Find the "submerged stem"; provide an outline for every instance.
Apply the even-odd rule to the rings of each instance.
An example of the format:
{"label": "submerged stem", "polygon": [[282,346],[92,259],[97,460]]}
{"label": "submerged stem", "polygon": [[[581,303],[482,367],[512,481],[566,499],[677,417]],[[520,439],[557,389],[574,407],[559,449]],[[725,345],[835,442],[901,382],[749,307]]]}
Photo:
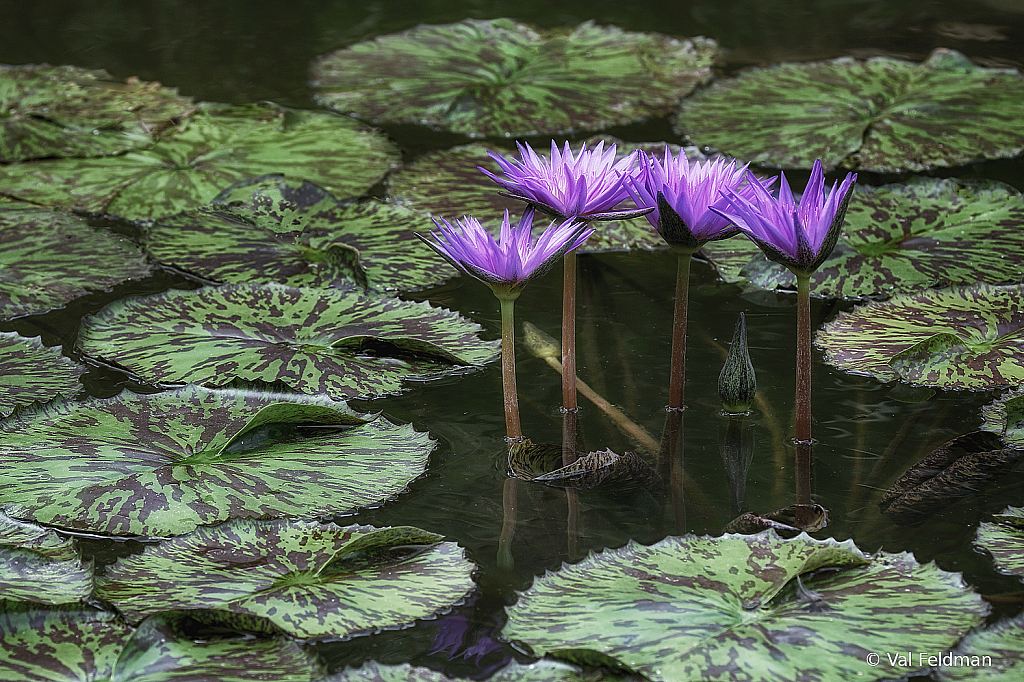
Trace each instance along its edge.
{"label": "submerged stem", "polygon": [[677,250],[677,275],[674,308],[670,374],[669,400],[668,405],[669,409],[682,409],[684,405],[686,338],[689,275],[692,256],[692,251]]}
{"label": "submerged stem", "polygon": [[795,437],[798,442],[811,442],[811,347],[809,275],[797,273],[797,343],[796,366],[796,424]]}
{"label": "submerged stem", "polygon": [[519,414],[515,364],[514,303],[516,296],[497,295],[500,302],[502,325],[502,378],[507,438],[514,442],[521,441],[522,435]]}
{"label": "submerged stem", "polygon": [[578,409],[576,386],[575,320],[576,298],[576,255],[573,250],[564,255],[563,260],[564,281],[563,286],[563,309],[561,345],[562,353],[561,362],[563,370],[562,375],[562,390],[563,408],[568,411],[574,411]]}

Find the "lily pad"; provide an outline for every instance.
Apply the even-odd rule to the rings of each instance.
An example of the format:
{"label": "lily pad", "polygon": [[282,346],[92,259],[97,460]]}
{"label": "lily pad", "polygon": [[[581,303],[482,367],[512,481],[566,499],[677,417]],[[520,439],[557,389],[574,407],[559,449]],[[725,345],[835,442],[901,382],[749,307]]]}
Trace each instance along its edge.
{"label": "lily pad", "polygon": [[37,525],[18,521],[0,513],[0,599],[55,604],[79,602],[91,596],[93,585],[93,572],[91,562],[83,565],[70,538],[62,538],[53,531]]}
{"label": "lily pad", "polygon": [[0,163],[48,157],[86,157],[111,155],[151,145],[158,136],[194,112],[193,100],[177,96],[177,90],[131,78],[125,81],[117,81],[104,71],[90,71],[70,66],[29,65],[15,66],[0,65]]}
{"label": "lily pad", "polygon": [[116,301],[83,321],[78,341],[84,352],[111,360],[151,382],[187,382],[218,386],[237,380],[281,383],[302,393],[321,393],[336,398],[376,396],[399,392],[403,379],[419,380],[460,373],[496,358],[499,343],[478,339],[479,326],[449,311],[420,303],[372,297],[330,289],[293,288],[275,284],[240,284],[189,290],[171,290],[160,294]]}
{"label": "lily pad", "polygon": [[23,412],[0,425],[0,506],[11,516],[83,531],[114,535],[171,535],[235,517],[304,517],[350,512],[360,507],[379,504],[402,491],[409,482],[425,470],[427,455],[434,447],[427,434],[414,431],[410,425],[395,426],[382,417],[362,416],[329,399],[241,390],[213,390],[188,385],[182,389],[144,396],[125,392],[114,398],[84,402],[61,402]]}
{"label": "lily pad", "polygon": [[271,679],[283,682],[311,682],[322,678],[324,670],[313,651],[292,640],[218,636],[202,641],[192,642],[183,631],[187,617],[180,614],[162,614],[146,621],[136,631],[128,627],[116,614],[80,606],[70,606],[46,608],[7,602],[0,605],[0,664],[7,682],[107,680],[131,680],[135,682],[155,682],[173,679],[230,682],[258,679]]}
{"label": "lily pad", "polygon": [[475,587],[470,574],[476,569],[456,543],[441,541],[443,537],[411,527],[377,528],[366,526],[340,526],[312,521],[260,521],[241,519],[165,541],[108,568],[98,585],[98,594],[114,603],[133,623],[159,611],[210,608],[265,617],[294,636],[339,638],[360,632],[405,624],[431,615],[460,601]]}
{"label": "lily pad", "polygon": [[1011,448],[1024,449],[1024,389],[1018,388],[1008,392],[993,402],[982,407],[982,415],[983,421],[982,430],[994,432],[1000,434],[1005,444]]}
{"label": "lily pad", "polygon": [[156,260],[220,282],[277,282],[293,286],[328,287],[353,290],[360,287],[383,293],[431,286],[459,274],[414,234],[432,227],[429,216],[418,211],[373,200],[347,205],[312,183],[286,179],[281,176],[268,176],[234,187],[218,196],[210,206],[152,222],[145,228],[144,245]]}
{"label": "lily pad", "polygon": [[0,416],[6,416],[19,407],[38,402],[46,402],[58,396],[67,396],[76,392],[81,388],[79,377],[84,373],[85,367],[62,355],[59,348],[44,347],[39,337],[26,338],[12,332],[0,332]]}
{"label": "lily pad", "polygon": [[84,219],[59,210],[26,206],[22,204],[2,204],[0,211],[0,320],[42,313],[57,308],[89,292],[105,290],[125,280],[147,277],[151,271],[144,255],[134,244],[106,229],[91,227]]}
{"label": "lily pad", "polygon": [[710,66],[717,52],[717,43],[705,38],[679,39],[655,33],[637,33],[587,22],[573,29],[540,33],[511,19],[469,20],[447,25],[422,25],[401,33],[382,36],[320,57],[312,66],[312,82],[318,101],[330,108],[377,122],[415,123],[473,136],[521,136],[598,129],[669,113],[683,96],[711,78]]}
{"label": "lily pad", "polygon": [[[482,166],[499,176],[503,173],[487,152],[493,152],[508,156],[508,149],[481,143],[476,143],[447,150],[425,154],[407,167],[392,174],[387,180],[389,197],[396,203],[448,219],[470,214],[497,236],[505,209],[514,215],[524,212],[526,203],[499,194],[501,188],[477,169]],[[647,220],[641,217],[630,220],[601,221],[597,230],[577,252],[582,253],[634,249],[658,249],[667,246]],[[619,144],[617,157],[626,156],[633,149]],[[537,218],[535,225],[546,225],[546,218]],[[663,150],[665,144],[653,146]]]}
{"label": "lily pad", "polygon": [[1021,655],[1021,643],[1024,639],[1024,614],[1015,618],[1003,620],[988,627],[972,631],[951,652],[942,654],[935,668],[939,680],[946,682],[965,680],[972,682],[1017,682],[1024,672],[1024,659]]}
{"label": "lily pad", "polygon": [[[528,664],[514,661],[487,677],[488,682],[626,682],[634,678],[616,675],[607,671],[595,670],[584,672],[579,668],[568,663],[550,659],[542,659]],[[326,678],[320,682],[460,682],[469,678],[453,678],[429,668],[412,666],[408,664],[394,665],[384,665],[372,660],[357,668],[350,668]]]}
{"label": "lily pad", "polygon": [[326,112],[289,110],[272,104],[228,106],[208,104],[173,133],[166,134],[154,146],[115,157],[49,160],[0,167],[0,192],[34,203],[70,207],[93,213],[111,214],[133,219],[151,219],[199,207],[215,198],[222,189],[242,179],[273,173],[308,179],[341,196],[361,194],[380,179],[398,159],[398,152],[382,135],[343,117]]}
{"label": "lily pad", "polygon": [[[884,295],[935,286],[964,285],[980,282],[995,284],[1020,281],[1024,276],[1024,195],[1006,184],[990,181],[974,182],[951,179],[918,178],[902,184],[879,187],[858,186],[849,205],[844,230],[833,253],[811,277],[811,293],[824,298],[853,298]],[[796,289],[795,276],[782,266],[765,259],[757,249],[743,244],[744,240],[732,239],[710,244],[704,250],[726,281],[748,280],[757,287]]]}
{"label": "lily pad", "polygon": [[918,563],[908,554],[881,554],[868,558],[849,541],[815,540],[805,535],[784,541],[771,531],[753,536],[670,537],[648,547],[632,542],[617,550],[608,550],[537,579],[510,609],[504,635],[527,644],[537,653],[584,649],[610,656],[650,679],[675,681],[717,679],[774,680],[784,679],[823,680],[896,678],[914,669],[886,663],[873,668],[865,659],[869,652],[891,651],[893,641],[913,641],[920,650],[947,650],[988,611],[985,601],[968,589],[959,575]]}
{"label": "lily pad", "polygon": [[733,79],[723,80],[683,101],[676,122],[677,130],[697,142],[757,164],[788,168],[809,168],[817,158],[828,168],[843,166],[880,172],[899,172],[960,165],[983,159],[1014,157],[1024,151],[1024,119],[1018,113],[1024,94],[1024,78],[1018,70],[980,68],[958,52],[940,47],[922,64],[881,57],[862,61],[847,57],[823,62],[789,63],[749,71]]}
{"label": "lily pad", "polygon": [[887,301],[870,303],[838,316],[817,332],[816,341],[828,363],[850,372],[871,375],[882,381],[901,380],[912,384],[953,389],[979,389],[1024,383],[1024,357],[1019,352],[1020,339],[1024,336],[1024,314],[1019,305],[1024,287],[979,284],[971,287],[929,290],[916,294],[900,294]]}
{"label": "lily pad", "polygon": [[70,560],[80,558],[71,538],[62,536],[51,529],[14,519],[0,512],[0,546],[14,547],[29,550],[38,555],[59,560]]}
{"label": "lily pad", "polygon": [[978,527],[975,544],[989,552],[1000,570],[1024,578],[1024,508],[1008,507],[1001,513],[994,516],[992,522],[983,522]]}

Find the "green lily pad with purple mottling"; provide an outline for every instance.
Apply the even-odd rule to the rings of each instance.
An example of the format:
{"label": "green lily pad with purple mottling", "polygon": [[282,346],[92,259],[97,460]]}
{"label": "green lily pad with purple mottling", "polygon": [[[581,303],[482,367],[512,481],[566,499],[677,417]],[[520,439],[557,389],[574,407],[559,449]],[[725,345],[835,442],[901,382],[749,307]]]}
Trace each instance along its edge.
{"label": "green lily pad with purple mottling", "polygon": [[934,669],[938,679],[942,682],[1017,682],[1024,674],[1024,659],[1021,655],[1021,643],[1024,639],[1024,615],[1019,615],[1014,618],[1001,620],[986,627],[977,629],[968,634],[951,652],[942,654]]}
{"label": "green lily pad with purple mottling", "polygon": [[0,163],[47,157],[84,157],[107,156],[151,145],[164,132],[191,114],[195,108],[190,98],[179,97],[176,90],[133,78],[119,82],[103,71],[90,71],[71,66],[55,66],[41,65],[0,66]]}
{"label": "green lily pad with purple mottling", "polygon": [[60,348],[44,347],[39,337],[25,338],[13,332],[0,332],[0,416],[6,416],[19,407],[38,402],[46,402],[56,397],[70,395],[82,388],[78,378],[85,372],[85,367],[61,354]]}
{"label": "green lily pad with purple mottling", "polygon": [[152,272],[140,248],[108,229],[90,226],[86,220],[64,211],[9,203],[0,206],[0,319],[9,319],[47,312],[90,292],[105,290],[126,280],[144,278]]}
{"label": "green lily pad with purple mottling", "polygon": [[380,133],[330,112],[289,110],[272,104],[234,106],[205,104],[194,116],[150,147],[115,157],[47,160],[0,167],[0,192],[32,203],[70,207],[91,213],[110,214],[132,219],[150,219],[196,208],[214,199],[226,187],[241,180],[274,172],[313,181],[341,196],[358,195],[370,188],[398,161],[398,150]]}
{"label": "green lily pad with purple mottling", "polygon": [[1024,285],[995,286],[980,284],[970,287],[934,289],[915,294],[902,294],[883,302],[873,302],[837,316],[818,332],[815,343],[824,350],[825,361],[848,372],[873,376],[881,381],[900,380],[911,384],[951,389],[983,389],[1024,383],[1024,358],[1019,351],[1021,338],[1024,334],[1024,313],[1020,306]]}
{"label": "green lily pad with purple mottling", "polygon": [[992,432],[999,434],[1005,444],[1014,449],[1024,449],[1024,389],[1019,387],[1005,393],[994,401],[982,407],[981,411],[983,422],[981,430]]}
{"label": "green lily pad with purple mottling", "polygon": [[457,544],[442,541],[442,536],[412,527],[377,528],[357,525],[345,527],[314,521],[256,520],[240,519],[171,539],[109,566],[97,584],[97,594],[113,603],[131,623],[162,611],[212,608],[267,618],[293,636],[304,638],[342,638],[357,633],[406,624],[457,604],[475,587],[471,575],[476,568]]}
{"label": "green lily pad with purple mottling", "polygon": [[980,523],[976,533],[975,545],[988,551],[1000,571],[1024,578],[1024,508],[1009,507],[993,517],[992,521]]}
{"label": "green lily pad with purple mottling", "polygon": [[[546,658],[530,663],[520,663],[514,660],[504,667],[492,673],[486,678],[488,682],[630,682],[636,678],[617,674],[601,669],[591,669],[584,671],[572,664]],[[465,682],[470,678],[451,677],[433,669],[413,666],[409,664],[386,665],[373,661],[368,661],[358,668],[349,668],[328,677],[319,682]]]}
{"label": "green lily pad with purple mottling", "polygon": [[638,33],[587,22],[572,29],[540,32],[510,19],[479,20],[469,19],[451,25],[420,25],[400,33],[382,36],[319,57],[312,67],[312,84],[319,102],[335,110],[375,122],[414,123],[473,136],[523,136],[600,129],[669,113],[681,98],[709,79],[718,44],[703,37],[680,39],[654,33]]}
{"label": "green lily pad with purple mottling", "polygon": [[[998,284],[1024,279],[1024,196],[1011,186],[991,181],[963,181],[952,179],[917,178],[905,183],[880,187],[858,186],[850,203],[843,232],[831,256],[811,276],[811,294],[826,298],[859,298],[944,285],[964,285],[979,282]],[[706,244],[703,251],[726,281],[744,281],[765,289],[796,289],[795,276],[781,265],[769,261],[747,240],[737,238]]]}
{"label": "green lily pad with purple mottling", "polygon": [[157,220],[145,226],[143,244],[155,259],[212,280],[223,282],[276,282],[288,285],[388,292],[421,288],[457,276],[457,272],[414,234],[434,227],[427,214],[374,200],[357,203],[343,203],[315,184],[275,176],[265,176],[254,181],[233,186],[207,207]]}
{"label": "green lily pad with purple mottling", "polygon": [[112,680],[156,681],[161,680],[216,680],[220,682],[238,682],[263,679],[278,682],[312,682],[323,679],[325,669],[311,649],[296,641],[283,638],[232,637],[213,628],[210,636],[194,642],[184,631],[195,627],[184,614],[161,614],[144,622],[136,629],[127,626],[117,614],[77,605],[46,608],[34,605],[0,601],[0,662],[5,682]]}
{"label": "green lily pad with purple mottling", "polygon": [[358,415],[342,404],[324,398],[243,390],[214,390],[190,386],[147,396],[125,392],[114,398],[84,402],[62,402],[24,411],[0,424],[0,508],[11,516],[80,531],[110,535],[165,536],[237,517],[304,517],[352,512],[361,507],[378,505],[403,491],[408,483],[423,472],[433,444],[428,435],[378,417]]}
{"label": "green lily pad with purple mottling", "polygon": [[[475,217],[497,237],[505,209],[513,216],[522,214],[527,204],[498,194],[503,189],[478,170],[479,165],[502,177],[502,171],[487,153],[496,152],[508,158],[518,158],[518,152],[512,153],[507,149],[481,143],[476,143],[447,150],[425,154],[407,167],[388,176],[388,190],[391,201],[450,220],[467,215]],[[592,225],[597,231],[576,251],[580,253],[617,250],[662,248],[668,246],[643,216],[631,220],[603,221]],[[636,147],[618,142],[618,158],[624,157]],[[534,221],[535,228],[548,225],[550,218],[539,214]],[[652,145],[660,156],[665,145],[661,145]],[[588,149],[597,143],[588,139]],[[545,154],[546,150],[538,149],[538,153]]]}
{"label": "green lily pad with purple mottling", "polygon": [[989,609],[984,599],[968,589],[960,575],[917,563],[909,553],[865,555],[849,541],[815,540],[804,534],[785,541],[771,531],[755,535],[727,535],[719,538],[688,536],[667,538],[649,547],[631,542],[624,547],[603,552],[539,577],[508,611],[504,636],[527,645],[536,653],[558,656],[583,649],[608,656],[651,680],[681,682],[717,679],[825,681],[898,677],[919,667],[892,665],[883,657],[877,668],[869,665],[868,653],[893,651],[893,642],[912,641],[919,650],[946,650],[983,619]]}
{"label": "green lily pad with purple mottling", "polygon": [[1019,112],[1024,95],[1024,78],[1018,70],[978,67],[958,52],[940,47],[922,64],[884,57],[862,60],[846,57],[828,61],[784,64],[748,71],[732,79],[721,80],[682,102],[675,125],[678,131],[696,142],[757,164],[788,168],[810,168],[816,158],[827,168],[841,166],[879,172],[900,172],[961,165],[978,160],[1013,157],[1024,151],[1024,119]]}
{"label": "green lily pad with purple mottling", "polygon": [[91,562],[83,563],[70,538],[60,536],[53,530],[14,519],[0,512],[0,600],[23,601],[50,604],[76,603],[91,596],[93,587],[93,570]]}
{"label": "green lily pad with purple mottling", "polygon": [[83,352],[112,361],[152,383],[194,383],[218,387],[237,380],[283,385],[300,392],[342,398],[377,396],[399,392],[404,380],[421,380],[462,373],[497,358],[499,342],[479,339],[480,326],[450,311],[419,303],[328,289],[295,288],[276,284],[240,284],[189,290],[172,290],[156,295],[118,300],[83,321],[77,342]]}

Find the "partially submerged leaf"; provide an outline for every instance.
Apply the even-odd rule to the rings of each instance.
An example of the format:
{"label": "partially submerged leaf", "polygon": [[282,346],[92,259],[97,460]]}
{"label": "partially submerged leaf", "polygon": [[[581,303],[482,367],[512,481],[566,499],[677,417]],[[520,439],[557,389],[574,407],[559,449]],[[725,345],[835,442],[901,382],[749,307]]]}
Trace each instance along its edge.
{"label": "partially submerged leaf", "polygon": [[1014,574],[1024,579],[1024,508],[1008,507],[1001,513],[994,516],[991,522],[984,522],[979,525],[976,535],[975,544],[989,552],[992,556],[998,569],[1006,573]]}
{"label": "partially submerged leaf", "polygon": [[456,271],[414,235],[433,226],[427,214],[373,200],[357,204],[343,203],[315,184],[266,175],[253,181],[234,185],[203,208],[154,221],[145,227],[144,245],[154,258],[211,280],[236,283],[277,282],[291,286],[330,287],[353,290],[365,288],[381,292],[421,288],[458,275]]}
{"label": "partially submerged leaf", "polygon": [[725,526],[724,533],[752,534],[772,529],[784,538],[791,538],[803,532],[811,533],[819,531],[828,524],[828,510],[817,504],[794,504],[767,514],[759,515],[749,512],[745,512]]}
{"label": "partially submerged leaf", "polygon": [[38,525],[12,518],[0,511],[0,546],[14,547],[29,550],[38,555],[57,560],[70,560],[80,558],[71,538],[61,536],[51,529]]}
{"label": "partially submerged leaf", "polygon": [[994,432],[1001,435],[1004,443],[1009,447],[1017,449],[1024,449],[1024,391],[1019,387],[1009,391],[993,402],[982,407],[982,413],[983,421],[982,430]]}
{"label": "partially submerged leaf", "polygon": [[680,99],[708,79],[718,44],[706,38],[679,39],[655,33],[637,33],[587,22],[570,31],[560,30],[543,33],[509,19],[479,20],[468,19],[455,24],[418,26],[405,32],[378,37],[320,57],[312,66],[312,85],[320,104],[376,122],[416,123],[473,136],[518,136],[598,129],[669,113]]}
{"label": "partially submerged leaf", "polygon": [[295,288],[274,284],[240,284],[189,290],[172,290],[151,296],[118,300],[83,321],[78,341],[84,352],[111,360],[151,382],[188,382],[220,387],[236,380],[281,383],[298,392],[324,394],[337,398],[377,396],[399,392],[404,380],[420,380],[459,373],[486,363],[497,355],[497,342],[478,339],[479,326],[451,312],[421,303],[366,296],[330,289]]}
{"label": "partially submerged leaf", "polygon": [[358,415],[342,404],[319,398],[241,390],[213,390],[191,386],[146,396],[125,393],[115,398],[85,402],[66,402],[28,410],[0,425],[0,506],[10,515],[83,531],[114,535],[171,535],[235,517],[304,517],[343,513],[384,502],[425,470],[427,454],[434,448],[427,434],[414,431],[410,425],[395,426],[382,417]]}
{"label": "partially submerged leaf", "polygon": [[[576,666],[560,661],[545,658],[528,664],[513,661],[487,677],[488,682],[630,682],[636,678],[622,676],[603,670],[589,670],[585,672]],[[430,668],[411,666],[410,664],[386,665],[373,661],[368,661],[358,668],[349,668],[328,677],[320,682],[460,682],[470,678],[452,677]]]}
{"label": "partially submerged leaf", "polygon": [[49,160],[0,167],[0,192],[36,203],[72,207],[89,212],[111,214],[133,219],[149,219],[199,207],[214,198],[224,188],[240,180],[269,173],[283,173],[291,177],[308,179],[341,196],[361,194],[380,179],[398,159],[397,151],[382,135],[343,117],[325,112],[288,110],[271,104],[230,106],[206,105],[177,130],[164,136],[151,147],[117,157]]}
{"label": "partially submerged leaf", "polygon": [[210,528],[203,528],[146,549],[142,554],[124,558],[108,569],[98,584],[98,594],[112,602],[133,622],[160,611],[212,608],[266,617],[296,637],[344,637],[360,632],[404,624],[429,616],[460,601],[475,586],[470,576],[475,567],[454,542],[442,542],[440,536],[410,527],[377,529],[369,526],[340,526],[312,521],[270,521],[236,520]]}
{"label": "partially submerged leaf", "polygon": [[46,402],[56,397],[71,395],[80,389],[79,377],[84,373],[85,367],[62,355],[59,349],[44,346],[39,337],[25,338],[13,332],[0,332],[0,416],[6,416],[20,406]]}
{"label": "partially submerged leaf", "polygon": [[151,145],[158,136],[195,111],[191,99],[177,96],[177,90],[131,78],[125,81],[117,81],[104,71],[90,71],[71,66],[55,66],[43,65],[0,66],[0,163],[47,157],[87,157],[112,155]]}
{"label": "partially submerged leaf", "polygon": [[13,204],[0,204],[0,320],[48,312],[90,292],[105,290],[125,280],[146,278],[151,271],[144,255],[134,244],[106,229],[92,227],[83,219],[64,211]]}
{"label": "partially submerged leaf", "polygon": [[973,630],[951,651],[938,656],[938,660],[931,663],[939,680],[943,682],[953,682],[961,680],[972,682],[1017,682],[1024,672],[1024,659],[1021,655],[1021,643],[1024,639],[1024,615],[1019,615],[1014,618],[1002,620],[986,627]]}
{"label": "partially submerged leaf", "polygon": [[936,511],[949,506],[962,498],[982,492],[987,484],[1010,469],[1023,453],[1004,448],[998,437],[985,431],[976,431],[950,440],[923,458],[901,475],[879,500],[879,507],[883,513],[899,525],[920,525]]}
{"label": "partially submerged leaf", "polygon": [[48,604],[61,604],[81,602],[91,596],[93,585],[93,570],[91,561],[84,564],[77,558],[67,559],[55,559],[30,550],[4,546],[0,543],[0,600],[24,601]]}
{"label": "partially submerged leaf", "polygon": [[916,563],[909,554],[883,554],[868,558],[850,542],[816,541],[805,535],[784,541],[772,532],[750,536],[728,535],[720,538],[670,537],[648,547],[631,542],[618,550],[607,550],[537,579],[510,609],[504,635],[527,644],[537,653],[587,648],[610,656],[652,680],[699,681],[710,679],[786,680],[874,679],[904,675],[915,668],[888,664],[872,667],[865,658],[869,653],[891,651],[894,641],[913,641],[920,651],[940,651],[950,647],[971,627],[981,622],[988,609],[981,597],[967,589],[960,576]]}
{"label": "partially submerged leaf", "polygon": [[826,168],[844,166],[880,172],[900,172],[966,164],[979,159],[1012,157],[1024,151],[1024,119],[1019,114],[1019,104],[1024,95],[1024,78],[1017,70],[980,68],[956,51],[938,48],[921,64],[884,57],[858,60],[848,57],[823,62],[785,63],[762,69],[752,69],[733,79],[721,80],[682,102],[676,123],[677,130],[699,143],[758,164],[789,168],[808,168],[819,158]]}
{"label": "partially submerged leaf", "polygon": [[609,450],[590,452],[579,456],[571,464],[563,465],[563,448],[558,444],[534,444],[528,439],[510,446],[508,458],[509,469],[518,478],[559,487],[569,487],[583,490],[600,489],[610,491],[621,491],[642,488],[656,493],[662,490],[662,481],[645,460],[632,451],[620,455]]}
{"label": "partially submerged leaf", "polygon": [[914,384],[952,389],[978,389],[1024,383],[1024,359],[1018,351],[1020,338],[1024,333],[1024,314],[1019,305],[1024,285],[994,286],[980,284],[971,287],[928,290],[918,294],[901,294],[887,301],[871,303],[838,315],[818,332],[815,341],[824,351],[827,362],[850,372],[873,375],[883,382],[898,379]]}

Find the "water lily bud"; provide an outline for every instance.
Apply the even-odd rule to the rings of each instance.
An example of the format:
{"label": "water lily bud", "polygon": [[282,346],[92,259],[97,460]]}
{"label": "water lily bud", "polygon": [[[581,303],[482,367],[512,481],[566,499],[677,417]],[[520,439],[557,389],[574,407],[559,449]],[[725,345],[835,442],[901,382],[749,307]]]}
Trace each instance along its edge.
{"label": "water lily bud", "polygon": [[756,389],[756,381],[755,372],[749,356],[746,334],[744,314],[741,312],[738,318],[729,352],[719,378],[719,391],[725,411],[731,413],[743,413],[748,412],[753,401]]}

